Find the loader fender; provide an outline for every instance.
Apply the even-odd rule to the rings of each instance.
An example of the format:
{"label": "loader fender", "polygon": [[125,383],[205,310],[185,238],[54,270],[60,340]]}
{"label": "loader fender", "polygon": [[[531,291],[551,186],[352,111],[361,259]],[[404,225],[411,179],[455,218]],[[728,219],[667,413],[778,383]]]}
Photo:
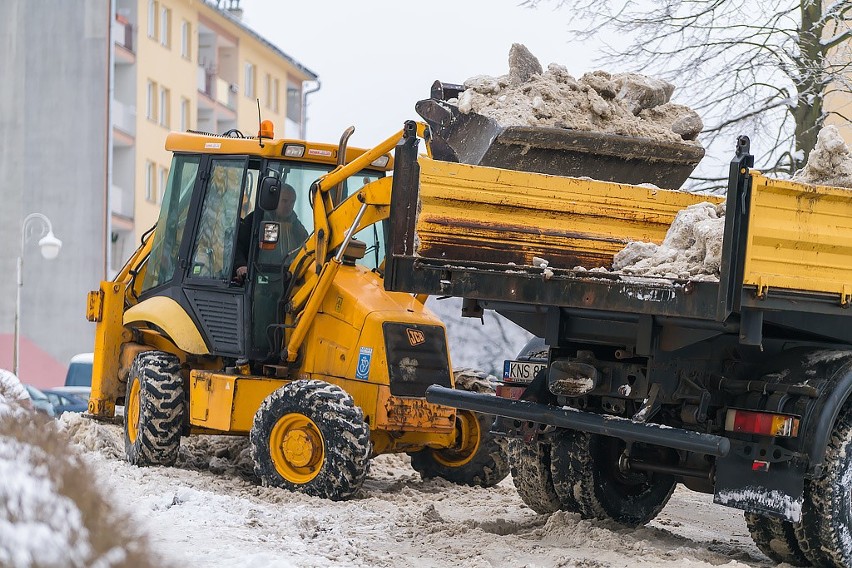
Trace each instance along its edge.
{"label": "loader fender", "polygon": [[196,355],[208,355],[209,351],[196,325],[187,313],[175,300],[162,296],[157,296],[145,300],[132,307],[125,312],[123,322],[125,326],[142,322],[153,324],[164,331],[167,335],[182,351]]}

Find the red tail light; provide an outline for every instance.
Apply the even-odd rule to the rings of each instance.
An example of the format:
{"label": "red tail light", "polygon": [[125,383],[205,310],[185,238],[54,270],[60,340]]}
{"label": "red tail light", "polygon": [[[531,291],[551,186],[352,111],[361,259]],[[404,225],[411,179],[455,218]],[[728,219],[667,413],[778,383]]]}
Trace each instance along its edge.
{"label": "red tail light", "polygon": [[728,431],[777,437],[797,437],[801,419],[795,416],[785,414],[735,409],[727,410],[725,429]]}

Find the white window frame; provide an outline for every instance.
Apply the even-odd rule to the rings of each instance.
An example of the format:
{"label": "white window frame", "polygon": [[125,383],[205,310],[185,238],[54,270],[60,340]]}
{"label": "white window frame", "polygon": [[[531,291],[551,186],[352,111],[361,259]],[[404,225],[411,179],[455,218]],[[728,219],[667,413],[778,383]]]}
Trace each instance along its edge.
{"label": "white window frame", "polygon": [[147,82],[147,96],[146,117],[150,120],[157,121],[156,93],[157,89],[157,84],[149,79]]}
{"label": "white window frame", "polygon": [[181,27],[181,56],[187,59],[191,59],[191,23],[183,19]]}
{"label": "white window frame", "polygon": [[169,49],[171,45],[170,38],[170,34],[171,10],[163,5],[160,11],[160,41],[161,45]]}
{"label": "white window frame", "polygon": [[185,131],[189,129],[190,117],[190,100],[185,97],[181,99],[180,114],[180,130]]}
{"label": "white window frame", "polygon": [[157,35],[158,25],[157,27],[158,3],[154,0],[149,0],[148,5],[148,15],[147,34],[149,38],[157,40]]}
{"label": "white window frame", "polygon": [[255,83],[256,79],[256,66],[252,63],[246,61],[244,70],[245,88],[244,92],[246,97],[251,98],[255,97],[256,87]]}
{"label": "white window frame", "polygon": [[154,183],[155,185],[155,178],[156,164],[148,159],[146,162],[145,199],[149,202],[155,202],[156,197]]}
{"label": "white window frame", "polygon": [[278,114],[280,107],[280,80],[277,78],[273,78],[272,103],[272,111]]}
{"label": "white window frame", "polygon": [[159,92],[159,124],[164,127],[168,128],[170,121],[170,90],[161,86]]}
{"label": "white window frame", "polygon": [[157,195],[157,203],[162,204],[163,199],[167,184],[168,180],[168,169],[161,166],[159,169],[159,179]]}

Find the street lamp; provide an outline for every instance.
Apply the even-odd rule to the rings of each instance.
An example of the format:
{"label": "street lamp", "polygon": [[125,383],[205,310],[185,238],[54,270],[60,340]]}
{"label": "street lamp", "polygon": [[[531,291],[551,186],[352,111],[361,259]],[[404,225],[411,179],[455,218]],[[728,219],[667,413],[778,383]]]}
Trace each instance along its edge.
{"label": "street lamp", "polygon": [[53,234],[51,221],[42,213],[30,213],[24,220],[22,225],[20,254],[17,258],[17,273],[16,302],[14,328],[13,371],[20,378],[19,369],[20,314],[21,302],[21,291],[23,284],[23,256],[26,243],[34,236],[37,230],[40,238],[38,242],[43,257],[48,260],[56,258],[63,243]]}

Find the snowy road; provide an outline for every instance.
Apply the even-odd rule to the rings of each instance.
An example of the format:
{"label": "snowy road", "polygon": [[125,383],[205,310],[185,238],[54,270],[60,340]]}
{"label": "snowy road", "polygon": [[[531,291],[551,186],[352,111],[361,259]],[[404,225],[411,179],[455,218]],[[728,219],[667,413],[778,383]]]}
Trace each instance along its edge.
{"label": "snowy road", "polygon": [[473,568],[498,567],[578,567],[591,568],[639,566],[772,566],[751,542],[740,512],[712,504],[711,497],[679,489],[657,520],[648,527],[635,530],[583,520],[573,514],[538,515],[525,507],[517,496],[509,478],[493,489],[459,487],[440,480],[422,481],[410,467],[406,456],[383,456],[373,461],[370,476],[356,499],[341,504],[255,485],[247,476],[247,457],[242,440],[200,437],[185,440],[179,468],[137,468],[124,463],[122,434],[117,427],[100,425],[76,418],[65,423],[73,438],[84,448],[98,472],[99,482],[112,487],[112,495],[150,538],[154,546],[170,564],[191,567],[330,567],[442,567]]}

